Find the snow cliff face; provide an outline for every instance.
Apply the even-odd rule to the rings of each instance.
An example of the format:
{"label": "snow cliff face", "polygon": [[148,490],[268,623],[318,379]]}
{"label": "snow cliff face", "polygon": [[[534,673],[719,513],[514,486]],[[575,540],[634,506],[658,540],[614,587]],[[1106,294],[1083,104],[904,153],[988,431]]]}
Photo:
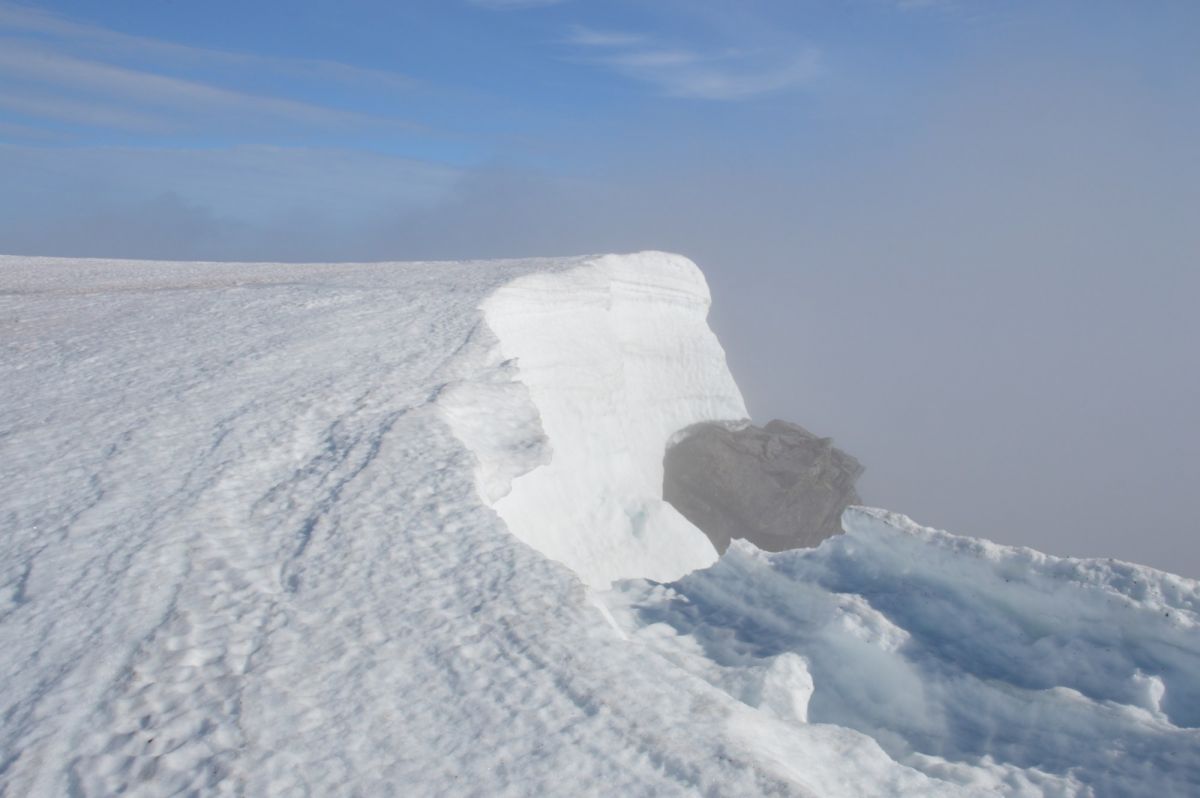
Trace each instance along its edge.
{"label": "snow cliff face", "polygon": [[[528,275],[503,286],[482,304],[486,325],[497,335],[499,356],[514,368],[511,378],[523,385],[545,435],[544,464],[515,478],[506,494],[483,476],[484,490],[512,533],[547,556],[568,566],[591,586],[605,587],[614,579],[637,577],[668,581],[716,562],[717,554],[707,537],[662,499],[663,454],[672,435],[693,423],[716,419],[741,419],[747,416],[743,400],[726,367],[723,351],[705,322],[711,298],[700,270],[686,258],[652,251],[626,257],[604,256],[569,271]],[[484,474],[502,470],[515,447],[477,449]],[[455,424],[464,440],[477,441],[486,437],[467,425]],[[491,418],[477,418],[489,430]]]}
{"label": "snow cliff face", "polygon": [[846,532],[814,549],[768,555],[736,541],[719,563],[707,539],[661,502],[663,448],[673,432],[699,420],[743,417],[744,408],[704,319],[708,294],[694,265],[670,255],[478,263],[294,265],[188,264],[0,258],[0,795],[171,795],[1190,795],[1200,790],[1200,590],[1195,582],[1127,564],[1064,560],[929,530],[880,511],[850,511]]}

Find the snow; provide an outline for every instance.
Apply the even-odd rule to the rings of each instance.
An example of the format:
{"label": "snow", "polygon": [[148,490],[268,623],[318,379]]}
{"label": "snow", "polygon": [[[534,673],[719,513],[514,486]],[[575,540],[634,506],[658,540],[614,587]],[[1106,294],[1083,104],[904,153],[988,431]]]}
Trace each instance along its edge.
{"label": "snow", "polygon": [[965,786],[1014,794],[1182,795],[1200,785],[1200,587],[1192,580],[1125,563],[1059,558],[921,527],[905,517],[879,510],[852,507],[842,519],[847,532],[812,549],[768,554],[737,540],[717,565],[665,586],[628,581],[607,602],[630,638],[747,703],[792,721],[834,725],[868,734],[897,762]]}
{"label": "snow", "polygon": [[513,533],[547,556],[568,566],[590,585],[604,588],[614,579],[638,577],[667,581],[716,562],[718,554],[705,535],[662,499],[663,454],[672,435],[694,423],[714,419],[741,419],[748,416],[741,395],[726,367],[724,353],[706,322],[710,294],[699,268],[686,259],[661,253],[644,253],[622,257],[601,257],[584,269],[524,276],[496,291],[483,305],[486,325],[498,335],[502,357],[517,361],[520,381],[527,388],[552,452],[544,466],[521,475],[493,506]]}
{"label": "snow", "polygon": [[706,537],[661,501],[663,448],[675,432],[699,420],[741,420],[746,409],[705,320],[709,293],[696,266],[676,255],[640,255],[470,263],[291,265],[133,262],[0,257],[0,795],[168,795],[1185,795],[1200,786],[1200,589],[1194,581],[1123,563],[1065,560],[929,530],[879,510],[849,510],[844,534],[812,550],[769,555],[738,542],[719,561]]}

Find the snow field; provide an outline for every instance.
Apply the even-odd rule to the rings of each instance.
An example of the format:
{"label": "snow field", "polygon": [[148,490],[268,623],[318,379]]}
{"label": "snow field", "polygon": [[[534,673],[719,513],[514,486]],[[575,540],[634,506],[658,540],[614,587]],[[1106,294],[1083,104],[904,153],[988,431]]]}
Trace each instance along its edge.
{"label": "snow field", "polygon": [[[729,739],[723,728],[738,704],[705,683],[646,669],[640,650],[622,644],[575,575],[514,538],[475,490],[479,460],[452,433],[439,400],[474,383],[505,385],[513,371],[491,373],[479,306],[497,287],[532,271],[577,268],[583,261],[446,264],[291,265],[183,264],[0,258],[0,525],[0,794],[28,796],[295,795],[805,795],[805,790]],[[492,415],[534,462],[541,437],[519,387],[502,388]]]}
{"label": "snow field", "polygon": [[743,404],[704,318],[709,294],[696,267],[680,257],[647,252],[632,256],[479,263],[286,265],[0,259],[0,795],[597,795],[1188,795],[1199,785],[1197,583],[1128,564],[1064,560],[929,530],[878,510],[847,513],[847,533],[813,550],[769,555],[736,543],[719,562],[706,538],[661,501],[663,447],[671,434],[697,420],[743,418]]}

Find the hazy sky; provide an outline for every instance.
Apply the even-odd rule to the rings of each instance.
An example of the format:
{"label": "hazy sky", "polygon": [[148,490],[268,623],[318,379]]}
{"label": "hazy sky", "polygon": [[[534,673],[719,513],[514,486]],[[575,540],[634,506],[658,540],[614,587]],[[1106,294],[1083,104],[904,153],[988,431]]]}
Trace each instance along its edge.
{"label": "hazy sky", "polygon": [[0,2],[0,252],[123,257],[303,260],[400,259],[541,255],[656,248],[684,252],[704,267],[716,296],[712,320],[756,420],[785,417],[833,438],[867,465],[863,497],[929,524],[1061,554],[1121,557],[1200,577],[1200,420],[1200,3],[1193,1],[899,0],[473,0],[182,3],[147,0],[13,4]]}

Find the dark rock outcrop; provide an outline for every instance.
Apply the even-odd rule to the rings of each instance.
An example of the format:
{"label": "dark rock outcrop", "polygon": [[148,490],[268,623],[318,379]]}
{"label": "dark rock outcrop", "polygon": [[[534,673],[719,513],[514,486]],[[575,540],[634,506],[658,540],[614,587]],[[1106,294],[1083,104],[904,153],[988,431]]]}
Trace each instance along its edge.
{"label": "dark rock outcrop", "polygon": [[823,540],[841,532],[840,515],[845,508],[860,501],[853,485],[864,469],[856,459],[833,446],[831,439],[818,437],[797,425],[777,420],[760,427],[749,425],[740,428],[722,423],[700,423],[685,430],[681,439],[669,448],[664,458],[664,499],[707,534],[719,552],[724,552],[733,538],[744,538],[762,549],[772,551],[815,546]]}

